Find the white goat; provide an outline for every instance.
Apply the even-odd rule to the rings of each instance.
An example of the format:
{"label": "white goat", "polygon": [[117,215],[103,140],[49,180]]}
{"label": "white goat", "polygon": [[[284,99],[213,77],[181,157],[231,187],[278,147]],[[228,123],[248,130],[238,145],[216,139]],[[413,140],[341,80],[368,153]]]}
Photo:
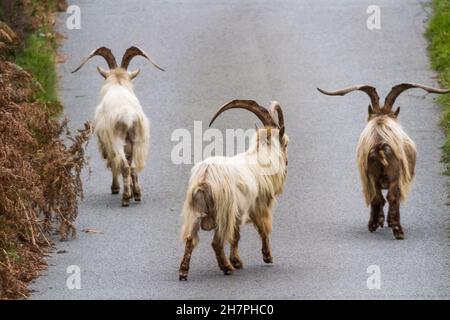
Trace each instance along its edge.
{"label": "white goat", "polygon": [[150,134],[150,124],[134,92],[132,80],[139,74],[140,70],[131,72],[127,71],[130,62],[134,56],[142,56],[149,60],[155,67],[163,71],[144,51],[136,47],[131,47],[127,49],[122,59],[121,66],[117,66],[116,60],[110,49],[101,47],[92,52],[73,73],[81,69],[88,60],[95,56],[102,56],[108,64],[109,70],[97,67],[98,72],[105,78],[105,82],[101,89],[100,96],[100,102],[96,109],[94,124],[94,128],[98,137],[100,150],[103,156],[112,172],[112,183],[111,190],[113,194],[119,193],[120,187],[118,176],[122,174],[124,187],[122,201],[122,206],[129,206],[132,195],[136,202],[141,200],[141,192],[137,174],[145,167],[148,155]]}
{"label": "white goat", "polygon": [[[240,226],[248,222],[253,222],[261,237],[263,260],[267,263],[272,263],[272,255],[269,240],[269,235],[272,229],[272,216],[271,209],[276,200],[276,196],[282,193],[286,177],[288,136],[283,132],[285,131],[283,114],[280,105],[276,102],[272,102],[270,112],[253,101],[245,100],[234,100],[224,105],[214,116],[210,124],[224,111],[234,108],[241,108],[253,112],[262,122],[264,127],[258,128],[247,151],[232,157],[210,157],[197,164],[193,167],[182,215],[184,219],[184,224],[182,228],[182,237],[185,242],[185,253],[180,265],[179,276],[180,280],[187,280],[191,255],[194,248],[198,242],[198,229],[209,230],[216,229],[212,245],[215,252],[220,269],[227,275],[231,274],[234,269],[242,268],[242,262],[238,253],[238,242],[240,238]],[[229,242],[231,246],[230,253],[230,260],[225,256],[224,247],[225,242]],[[274,119],[275,111],[278,115],[278,124]]]}

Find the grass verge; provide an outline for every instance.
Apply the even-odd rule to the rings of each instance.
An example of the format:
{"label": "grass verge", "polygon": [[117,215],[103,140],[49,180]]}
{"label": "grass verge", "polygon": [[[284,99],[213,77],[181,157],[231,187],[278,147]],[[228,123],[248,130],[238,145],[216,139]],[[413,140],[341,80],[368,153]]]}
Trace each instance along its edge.
{"label": "grass verge", "polygon": [[55,49],[52,43],[49,43],[45,36],[38,34],[33,34],[27,37],[25,49],[16,56],[16,64],[20,66],[32,74],[36,80],[41,84],[41,90],[36,91],[36,99],[51,106],[56,106],[58,101],[57,82],[57,74],[55,64],[56,58]]}
{"label": "grass verge", "polygon": [[56,11],[64,9],[67,5],[64,0],[3,0],[0,10],[0,19],[8,23],[17,35],[19,39],[19,45],[13,50],[12,57],[17,65],[32,74],[39,87],[34,93],[33,97],[37,100],[54,115],[58,114],[62,109],[59,101],[57,84],[58,80],[56,66],[58,45],[56,41],[57,36],[53,29],[56,20],[55,15]]}
{"label": "grass verge", "polygon": [[[433,11],[433,15],[428,24],[427,28],[426,35],[429,40],[429,50],[432,67],[438,72],[440,85],[445,88],[450,88],[450,0],[433,0],[432,3]],[[446,174],[450,176],[450,95],[443,95],[438,98],[439,103],[443,106],[443,114],[441,123],[447,139],[443,147],[443,160],[446,164]]]}

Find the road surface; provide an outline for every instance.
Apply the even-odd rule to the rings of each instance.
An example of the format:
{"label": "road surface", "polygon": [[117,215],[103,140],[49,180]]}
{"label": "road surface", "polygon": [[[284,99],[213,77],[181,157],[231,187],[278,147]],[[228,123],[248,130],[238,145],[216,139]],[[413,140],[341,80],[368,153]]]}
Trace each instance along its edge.
{"label": "road surface", "polygon": [[[142,176],[143,202],[125,209],[120,206],[120,196],[110,195],[110,176],[99,156],[96,138],[91,142],[87,152],[91,158],[92,174],[85,179],[85,196],[77,222],[79,238],[56,246],[68,252],[50,256],[48,270],[31,285],[33,299],[307,299],[450,298],[447,189],[440,158],[443,136],[438,127],[440,110],[432,95],[424,96],[420,90],[411,90],[401,96],[397,104],[402,106],[400,120],[418,147],[417,176],[408,202],[401,207],[402,223],[406,232],[406,241],[395,241],[389,228],[373,233],[367,232],[368,211],[363,201],[355,160],[355,146],[366,121],[368,98],[364,93],[353,93],[345,97],[330,97],[319,94],[315,87],[330,89],[362,83],[375,85],[383,97],[394,84],[407,81],[436,85],[435,75],[430,68],[423,31],[430,9],[417,0],[376,1],[381,10],[381,30],[368,30],[366,8],[374,1],[345,0],[293,1],[127,1],[70,1],[81,8],[81,30],[68,30],[65,26],[66,14],[60,15],[59,30],[68,37],[60,49],[69,59],[60,68],[61,97],[73,129],[92,118],[102,81],[94,67],[106,65],[99,57],[75,74],[69,74],[91,50],[102,45],[110,47],[119,59],[128,46],[137,45],[149,52],[167,71],[163,74],[140,57],[131,64],[143,70],[136,80],[136,91],[152,124],[150,161]],[[178,281],[178,268],[183,246],[179,238],[180,216],[191,165],[174,165],[170,154],[176,143],[170,140],[174,130],[183,128],[193,132],[194,121],[203,121],[204,130],[218,106],[234,98],[252,99],[267,105],[272,100],[280,101],[285,111],[287,133],[290,137],[288,182],[275,212],[272,241],[274,265],[265,265],[260,255],[260,239],[251,225],[243,227],[240,249],[245,268],[226,278],[218,268],[210,245],[212,233],[201,232],[199,246],[194,252],[188,282]],[[249,113],[231,110],[216,121],[215,128],[252,128],[257,119]],[[81,271],[81,290],[68,290],[66,267],[77,265]],[[380,268],[381,289],[369,289],[367,268],[374,265]],[[84,227],[100,230],[102,234],[82,233]]]}

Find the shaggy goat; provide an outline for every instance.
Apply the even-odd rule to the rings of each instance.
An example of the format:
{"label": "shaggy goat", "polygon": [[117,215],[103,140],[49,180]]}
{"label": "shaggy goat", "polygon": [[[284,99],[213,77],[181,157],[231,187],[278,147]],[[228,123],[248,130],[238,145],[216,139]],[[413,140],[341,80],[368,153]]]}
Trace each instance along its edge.
{"label": "shaggy goat", "polygon": [[139,69],[131,72],[127,71],[130,61],[136,56],[143,56],[157,68],[163,71],[144,51],[136,47],[131,47],[127,49],[122,59],[121,66],[118,67],[116,60],[110,49],[101,47],[92,52],[73,73],[79,70],[94,56],[100,56],[104,58],[109,66],[109,70],[105,70],[99,67],[96,69],[105,80],[100,93],[101,100],[96,109],[94,124],[94,128],[98,138],[100,151],[112,173],[112,183],[111,190],[113,194],[118,194],[120,190],[118,175],[122,174],[124,186],[122,200],[122,206],[129,206],[131,196],[137,201],[141,201],[141,192],[138,180],[138,174],[145,166],[148,155],[150,132],[149,122],[134,92],[132,80],[140,73]]}
{"label": "shaggy goat", "polygon": [[[179,275],[180,280],[187,280],[191,255],[194,248],[199,240],[198,234],[200,227],[204,230],[215,230],[212,246],[215,252],[219,267],[228,276],[235,269],[242,268],[242,262],[238,253],[238,242],[240,238],[240,226],[251,221],[255,226],[262,240],[262,253],[264,262],[272,264],[272,256],[269,240],[269,235],[272,229],[272,216],[271,209],[276,200],[276,196],[282,193],[287,171],[287,153],[288,137],[285,133],[283,113],[280,106],[277,102],[272,102],[270,111],[253,101],[245,100],[235,100],[226,104],[218,110],[211,121],[210,126],[221,113],[229,109],[238,108],[245,109],[255,114],[263,124],[263,128],[258,128],[250,143],[248,150],[233,157],[210,157],[199,163],[193,167],[182,214],[184,219],[184,224],[182,228],[182,238],[185,243],[185,252],[180,266]],[[224,247],[225,242],[230,242],[230,260],[225,256]],[[278,116],[278,123],[274,120],[275,112]]]}
{"label": "shaggy goat", "polygon": [[413,88],[420,88],[430,93],[449,94],[450,90],[432,88],[419,84],[403,83],[393,87],[386,98],[382,108],[379,103],[379,97],[375,88],[367,85],[359,85],[330,92],[318,89],[322,93],[328,95],[343,95],[356,90],[364,91],[369,97],[372,103],[368,108],[368,123],[360,136],[357,148],[357,162],[366,204],[371,206],[370,218],[368,224],[369,231],[373,232],[379,227],[383,227],[385,219],[383,208],[386,202],[381,190],[388,190],[387,199],[389,206],[387,219],[388,225],[393,231],[395,239],[404,239],[404,232],[400,222],[400,203],[406,200],[414,177],[416,158],[416,148],[414,143],[408,136],[397,121],[400,107],[393,111],[393,106],[397,98],[403,91]]}

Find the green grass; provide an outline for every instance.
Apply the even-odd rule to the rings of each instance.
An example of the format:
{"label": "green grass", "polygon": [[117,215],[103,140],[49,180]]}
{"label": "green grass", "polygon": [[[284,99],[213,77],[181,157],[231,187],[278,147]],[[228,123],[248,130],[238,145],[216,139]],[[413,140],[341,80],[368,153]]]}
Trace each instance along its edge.
{"label": "green grass", "polygon": [[[434,14],[429,23],[427,28],[426,35],[430,43],[429,50],[432,66],[438,73],[441,86],[445,88],[450,88],[450,0],[433,0],[432,3]],[[446,164],[446,173],[450,176],[450,94],[439,96],[439,102],[443,107],[442,126],[445,132],[447,138],[443,148],[443,160]]]}
{"label": "green grass", "polygon": [[17,54],[16,59],[17,64],[32,74],[42,87],[41,90],[37,90],[36,95],[36,99],[49,105],[55,104],[58,100],[57,79],[56,62],[56,49],[53,43],[44,35],[37,33],[36,34],[32,34],[27,37],[24,50]]}
{"label": "green grass", "polygon": [[26,29],[26,35],[22,44],[16,52],[15,57],[16,64],[31,73],[36,81],[40,84],[40,88],[35,91],[34,98],[43,104],[52,115],[57,115],[62,109],[59,99],[58,92],[58,81],[56,61],[58,47],[55,38],[55,34],[51,22],[50,15],[56,11],[58,0],[47,0],[44,2],[40,0],[31,0],[27,5],[24,15],[30,21],[34,21],[34,27],[30,30]]}

